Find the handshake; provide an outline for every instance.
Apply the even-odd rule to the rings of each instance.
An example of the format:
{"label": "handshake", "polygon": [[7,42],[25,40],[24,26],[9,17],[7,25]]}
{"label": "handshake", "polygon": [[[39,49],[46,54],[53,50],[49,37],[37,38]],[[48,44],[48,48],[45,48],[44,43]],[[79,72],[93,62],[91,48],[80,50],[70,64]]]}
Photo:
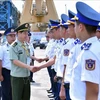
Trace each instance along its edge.
{"label": "handshake", "polygon": [[28,69],[32,72],[36,72],[40,70],[42,68],[39,66],[30,66]]}
{"label": "handshake", "polygon": [[34,56],[31,56],[31,59],[33,59],[40,63],[46,60],[48,58],[38,58]]}
{"label": "handshake", "polygon": [[[36,72],[45,67],[39,66],[30,66],[28,69],[32,72]],[[34,56],[31,56],[31,59],[33,59],[39,62],[40,63],[44,61],[47,61],[48,60],[47,56],[46,58],[38,58]]]}

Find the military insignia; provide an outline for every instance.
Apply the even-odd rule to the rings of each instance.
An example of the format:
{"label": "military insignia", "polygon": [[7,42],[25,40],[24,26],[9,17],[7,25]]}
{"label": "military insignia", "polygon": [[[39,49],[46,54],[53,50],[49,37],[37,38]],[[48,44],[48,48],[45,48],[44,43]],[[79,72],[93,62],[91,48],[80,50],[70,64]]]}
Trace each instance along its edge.
{"label": "military insignia", "polygon": [[90,70],[90,71],[95,69],[95,60],[89,59],[88,58],[85,62],[85,66],[86,70]]}
{"label": "military insignia", "polygon": [[14,47],[19,43],[15,42],[13,42],[15,43],[11,45]]}
{"label": "military insignia", "polygon": [[66,41],[64,41],[63,45],[67,44],[66,43]]}
{"label": "military insignia", "polygon": [[60,39],[60,42],[63,42],[63,39]]}
{"label": "military insignia", "polygon": [[75,45],[78,44],[82,43],[81,42],[81,40],[77,38],[74,42]]}
{"label": "military insignia", "polygon": [[77,16],[73,16],[75,17],[71,19],[74,20],[72,19],[78,20],[78,17]]}
{"label": "military insignia", "polygon": [[11,29],[11,32],[14,32],[14,29]]}
{"label": "military insignia", "polygon": [[91,43],[85,43],[81,46],[81,50],[85,49],[83,50],[89,50],[90,46],[93,44]]}
{"label": "military insignia", "polygon": [[26,24],[25,26],[27,29],[28,25],[28,24]]}
{"label": "military insignia", "polygon": [[69,50],[68,49],[64,49],[64,56],[68,56],[69,54]]}
{"label": "military insignia", "polygon": [[100,22],[99,21],[98,26],[100,26]]}
{"label": "military insignia", "polygon": [[22,50],[20,50],[19,49],[18,54],[23,54]]}

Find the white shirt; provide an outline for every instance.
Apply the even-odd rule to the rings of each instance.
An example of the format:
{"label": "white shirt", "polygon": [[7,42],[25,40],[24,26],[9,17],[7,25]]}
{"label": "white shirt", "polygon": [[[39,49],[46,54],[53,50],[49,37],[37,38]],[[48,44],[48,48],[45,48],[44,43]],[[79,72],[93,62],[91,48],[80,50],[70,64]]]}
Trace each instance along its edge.
{"label": "white shirt", "polygon": [[[70,38],[66,39],[66,44],[62,46],[64,47],[61,48],[61,53],[59,55],[58,65],[57,70],[57,76],[62,77],[63,77],[64,65],[66,65],[69,54],[71,48],[72,49],[74,45],[74,41],[75,41],[73,38],[71,39],[72,38],[68,39]],[[67,54],[67,55],[63,53],[66,52]]]}
{"label": "white shirt", "polygon": [[2,60],[2,67],[7,69],[10,70],[11,70],[11,64],[9,56],[11,55],[9,53],[10,45],[6,42],[4,45],[0,46],[0,60]]}
{"label": "white shirt", "polygon": [[55,53],[55,47],[56,49],[55,45],[57,44],[55,40],[53,39],[51,39],[48,44],[46,48],[45,55],[50,59],[54,57]]}
{"label": "white shirt", "polygon": [[83,44],[78,44],[76,45],[72,48],[68,57],[68,59],[66,63],[67,67],[66,68],[65,75],[64,82],[69,81],[70,82],[72,74],[73,66],[75,62],[77,57],[81,51],[81,45]]}
{"label": "white shirt", "polygon": [[73,66],[76,60],[77,56],[78,56],[80,51],[81,51],[81,44],[82,46],[81,42],[82,43],[80,39],[76,38],[78,39],[75,39],[73,48],[71,49],[69,54],[68,59],[66,63],[67,66],[65,72],[64,82],[67,83],[65,82],[70,82],[71,79]]}
{"label": "white shirt", "polygon": [[[27,43],[27,44],[29,48],[29,52],[31,57],[34,53],[34,48],[32,44],[31,43]],[[32,59],[29,57],[27,57],[27,64],[30,65]]]}
{"label": "white shirt", "polygon": [[[81,50],[81,51],[75,62],[73,67],[71,80],[70,83],[70,96],[72,100],[86,100],[86,86],[85,81],[91,82],[97,84],[99,84],[99,90],[100,88],[100,47],[97,46],[100,45],[100,43],[97,38],[98,37],[93,37],[88,39],[83,43],[90,43],[92,44],[89,48],[88,50]],[[98,98],[99,96],[98,100],[100,100],[100,93],[99,95]],[[99,49],[94,49],[97,48]],[[93,68],[95,69],[92,69]]]}
{"label": "white shirt", "polygon": [[56,58],[54,66],[54,69],[57,73],[57,68],[59,65],[59,58],[60,60],[59,56],[60,57],[62,46],[63,48],[63,43],[65,42],[63,38],[59,40],[58,39],[56,46],[56,50],[55,48],[56,52]]}

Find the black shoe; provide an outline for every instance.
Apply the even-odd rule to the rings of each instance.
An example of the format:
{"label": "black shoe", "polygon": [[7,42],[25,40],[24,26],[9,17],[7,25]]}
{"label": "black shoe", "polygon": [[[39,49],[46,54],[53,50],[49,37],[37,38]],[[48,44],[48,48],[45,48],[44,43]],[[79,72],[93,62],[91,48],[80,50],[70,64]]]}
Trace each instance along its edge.
{"label": "black shoe", "polygon": [[36,81],[32,80],[29,82],[36,83],[34,82]]}
{"label": "black shoe", "polygon": [[48,97],[50,98],[55,98],[54,94],[53,96]]}
{"label": "black shoe", "polygon": [[50,98],[54,98],[55,97],[54,94],[52,94],[47,96]]}
{"label": "black shoe", "polygon": [[52,93],[52,89],[50,89],[46,91],[49,93]]}
{"label": "black shoe", "polygon": [[52,89],[51,91],[47,91],[48,93],[52,93]]}
{"label": "black shoe", "polygon": [[51,88],[48,90],[46,91],[51,91],[53,89]]}

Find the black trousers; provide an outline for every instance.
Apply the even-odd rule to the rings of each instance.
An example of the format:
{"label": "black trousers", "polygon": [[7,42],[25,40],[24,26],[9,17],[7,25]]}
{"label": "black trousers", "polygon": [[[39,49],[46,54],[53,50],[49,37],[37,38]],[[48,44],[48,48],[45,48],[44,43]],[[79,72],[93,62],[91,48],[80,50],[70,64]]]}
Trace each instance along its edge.
{"label": "black trousers", "polygon": [[1,100],[2,94],[2,89],[0,85],[0,100]]}
{"label": "black trousers", "polygon": [[47,70],[50,78],[51,88],[50,89],[54,88],[52,86],[52,70],[50,65],[48,68],[47,66]]}
{"label": "black trousers", "polygon": [[57,82],[54,81],[54,77],[56,76],[56,73],[54,69],[50,70],[52,71],[52,88],[54,89],[52,89],[55,96],[57,97],[58,89]]}
{"label": "black trousers", "polygon": [[10,70],[8,70],[4,68],[2,70],[2,74],[4,78],[5,79],[1,82],[2,92],[2,100],[12,100],[12,94],[11,83]]}

